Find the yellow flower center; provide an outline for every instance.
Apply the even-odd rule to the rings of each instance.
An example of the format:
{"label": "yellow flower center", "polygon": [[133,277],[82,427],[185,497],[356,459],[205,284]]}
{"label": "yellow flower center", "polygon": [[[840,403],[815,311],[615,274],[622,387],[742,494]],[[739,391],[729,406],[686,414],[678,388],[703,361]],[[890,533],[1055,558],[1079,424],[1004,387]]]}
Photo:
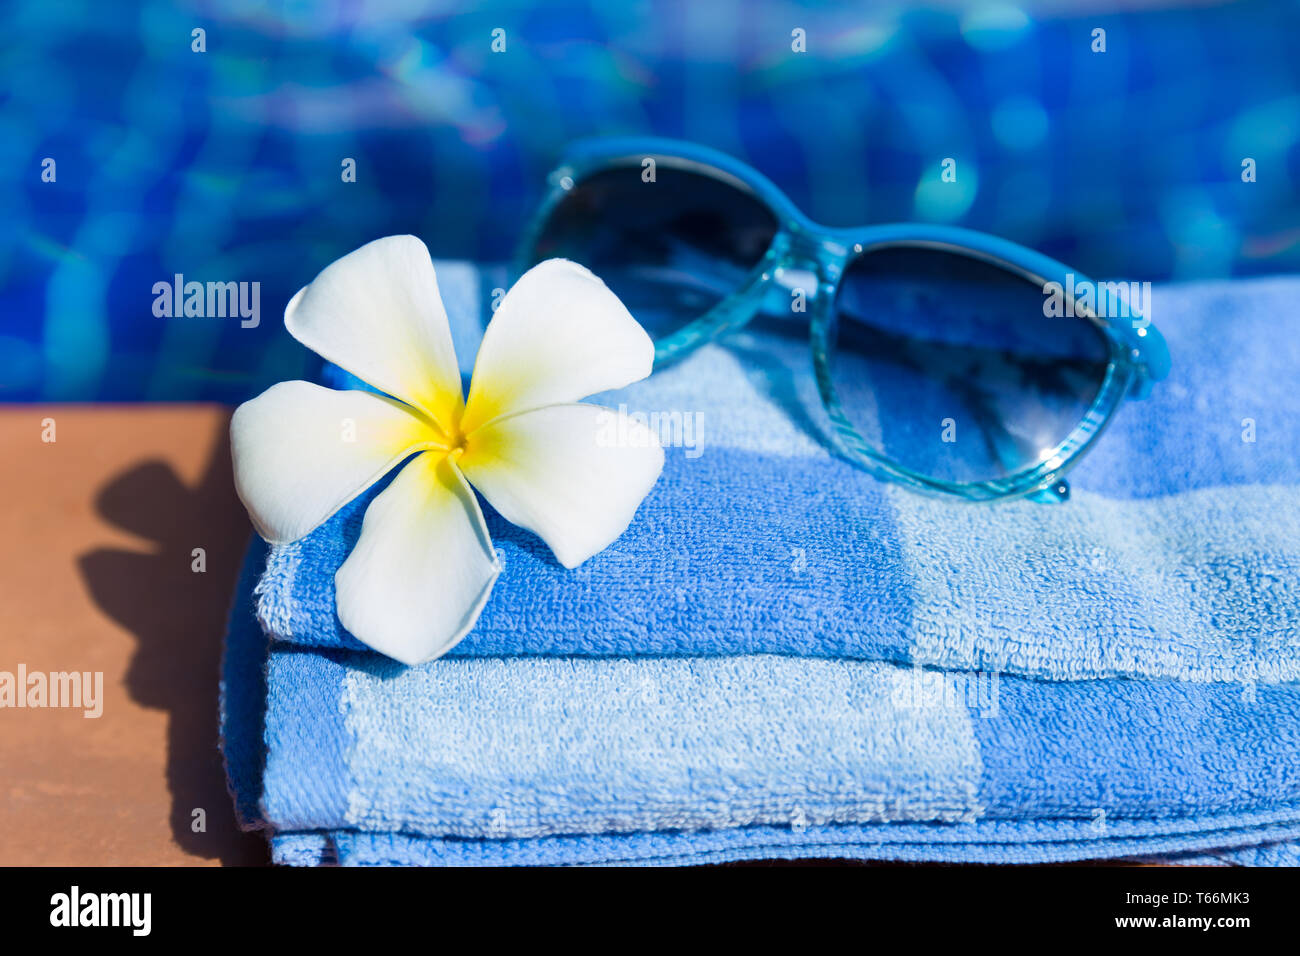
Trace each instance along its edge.
{"label": "yellow flower center", "polygon": [[448,455],[454,460],[459,459],[467,450],[469,440],[467,435],[461,426],[461,420],[463,416],[459,416],[445,430],[447,434],[445,447]]}

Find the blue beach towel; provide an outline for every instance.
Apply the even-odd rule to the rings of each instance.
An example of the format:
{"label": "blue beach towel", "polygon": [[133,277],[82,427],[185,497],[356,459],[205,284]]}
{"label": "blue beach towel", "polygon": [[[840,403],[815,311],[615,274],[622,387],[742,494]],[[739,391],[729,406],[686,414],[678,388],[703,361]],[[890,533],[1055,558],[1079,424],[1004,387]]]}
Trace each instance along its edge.
{"label": "blue beach towel", "polygon": [[[1222,862],[1292,862],[1300,821],[1300,468],[1300,346],[1281,332],[1300,280],[1160,287],[1150,309],[1175,354],[1174,374],[1144,402],[1129,404],[1078,470],[1068,505],[961,506],[922,498],[864,476],[830,454],[804,339],[745,331],[600,402],[687,417],[697,431],[670,450],[664,475],[621,540],[574,572],[563,570],[537,542],[484,509],[505,569],[476,628],[449,658],[409,670],[368,652],[338,625],[331,579],[354,541],[369,493],[300,542],[276,549],[254,542],[234,610],[223,685],[224,746],[241,820],[270,829],[276,860],[292,863],[668,863],[802,856],[1021,862],[1156,854]],[[497,272],[445,264],[438,274],[466,372]]]}
{"label": "blue beach towel", "polygon": [[[1129,403],[1071,477],[1073,497],[1064,508],[1025,502],[963,508],[881,483],[832,455],[805,340],[744,333],[705,348],[634,387],[593,400],[693,423],[663,430],[695,445],[669,449],[664,473],[624,537],[573,572],[561,568],[535,538],[484,509],[505,570],[473,633],[452,652],[455,656],[773,653],[888,660],[960,669],[995,669],[1056,679],[1126,676],[1196,680],[1300,681],[1300,341],[1281,332],[1300,283],[1289,279],[1157,288],[1152,309],[1176,357],[1173,373],[1146,401]],[[273,550],[258,590],[258,618],[276,640],[313,646],[363,649],[337,622],[333,575],[355,543],[364,511],[379,485],[300,542]],[[459,269],[453,286],[444,267],[439,280],[455,320],[478,317],[477,285]],[[472,364],[478,329],[456,322],[458,354]]]}

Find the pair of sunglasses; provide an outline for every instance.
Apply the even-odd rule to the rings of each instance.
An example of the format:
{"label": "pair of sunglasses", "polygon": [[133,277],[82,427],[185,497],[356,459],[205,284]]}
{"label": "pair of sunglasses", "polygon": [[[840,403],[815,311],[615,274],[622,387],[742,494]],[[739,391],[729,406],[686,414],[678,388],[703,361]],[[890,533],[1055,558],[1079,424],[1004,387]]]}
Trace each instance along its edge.
{"label": "pair of sunglasses", "polygon": [[809,335],[815,378],[838,452],[865,470],[918,491],[974,502],[1022,496],[1059,503],[1070,495],[1063,476],[1093,444],[1127,396],[1143,397],[1169,370],[1169,355],[1137,283],[1093,283],[1052,259],[994,236],[943,225],[897,224],[832,229],[811,222],[770,180],[740,161],[708,148],[664,139],[622,138],[580,142],[550,176],[548,193],[520,248],[518,270],[550,257],[569,258],[593,270],[622,300],[656,341],[656,369],[735,329]]}

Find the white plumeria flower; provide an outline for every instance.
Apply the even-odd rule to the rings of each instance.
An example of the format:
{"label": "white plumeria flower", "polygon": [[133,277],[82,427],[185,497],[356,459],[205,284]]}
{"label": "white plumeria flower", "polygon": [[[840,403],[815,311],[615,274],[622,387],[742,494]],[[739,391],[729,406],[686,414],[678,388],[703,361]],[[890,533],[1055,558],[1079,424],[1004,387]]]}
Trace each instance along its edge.
{"label": "white plumeria flower", "polygon": [[337,611],[342,624],[361,642],[408,665],[444,655],[472,629],[501,570],[471,483],[504,518],[541,536],[562,565],[572,569],[620,537],[661,472],[664,455],[652,431],[629,418],[616,423],[632,439],[617,445],[597,439],[616,412],[577,401],[594,393],[625,386],[650,374],[655,349],[647,334],[600,279],[576,263],[553,258],[530,269],[504,296],[483,337],[466,400],[432,262],[424,243],[409,235],[374,240],[330,265],[291,299],[284,316],[287,329],[298,341],[381,392],[336,391],[303,381],[281,382],[238,408],[230,424],[236,486],[258,532],[272,544],[301,539],[409,456],[418,453],[368,506],[357,545],[336,574]]}

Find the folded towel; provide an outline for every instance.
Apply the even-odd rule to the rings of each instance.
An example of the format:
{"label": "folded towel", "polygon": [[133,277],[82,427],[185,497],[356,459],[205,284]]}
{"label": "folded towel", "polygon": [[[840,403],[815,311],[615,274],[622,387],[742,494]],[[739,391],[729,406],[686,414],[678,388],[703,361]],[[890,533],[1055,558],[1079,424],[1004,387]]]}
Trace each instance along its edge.
{"label": "folded towel", "polygon": [[[275,859],[283,863],[418,864],[676,863],[811,856],[913,860],[1028,862],[1229,850],[1300,839],[1300,688],[1113,679],[1053,683],[999,675],[936,671],[877,662],[759,654],[728,657],[446,659],[409,669],[370,653],[273,646],[269,654],[246,591],[233,617],[224,689],[227,758],[244,822],[270,827]],[[256,570],[264,545],[256,544],[247,568]]]}
{"label": "folded towel", "polygon": [[[1129,403],[1072,476],[1073,496],[1063,508],[1020,501],[989,507],[960,507],[878,482],[831,454],[805,339],[743,332],[600,402],[699,421],[694,448],[669,448],[663,476],[623,537],[575,571],[563,569],[536,538],[484,509],[504,570],[474,631],[452,652],[457,656],[534,655],[717,655],[766,653],[883,660],[1060,679],[1126,676],[1206,681],[1300,681],[1300,472],[1294,455],[1300,436],[1300,340],[1278,333],[1300,281],[1264,281],[1157,288],[1151,308],[1176,357],[1172,376],[1145,401]],[[304,540],[272,550],[259,590],[258,617],[274,639],[312,646],[362,649],[335,615],[334,574],[356,541],[365,507],[382,486],[349,505]],[[480,287],[495,280],[443,267],[439,277],[463,362],[471,363],[478,334]]]}
{"label": "folded towel", "polygon": [[[337,624],[331,578],[354,539],[367,495],[298,544],[251,549],[232,619],[223,680],[223,738],[240,819],[271,830],[275,859],[288,863],[671,863],[802,856],[1018,862],[1161,854],[1203,862],[1294,862],[1300,819],[1300,685],[1300,613],[1297,470],[1290,457],[1300,430],[1297,346],[1273,330],[1300,282],[1274,280],[1159,289],[1152,309],[1176,356],[1174,376],[1145,403],[1129,405],[1079,470],[1070,504],[973,507],[930,501],[865,477],[827,452],[803,342],[746,332],[603,401],[646,411],[701,413],[704,444],[670,451],[665,474],[623,539],[576,571],[561,570],[538,542],[487,513],[504,571],[477,626],[452,657],[408,670],[364,650]],[[471,315],[491,275],[439,266],[440,285],[454,319]],[[455,329],[462,361],[472,355],[475,330]],[[1243,418],[1255,419],[1255,442],[1242,441]]]}

